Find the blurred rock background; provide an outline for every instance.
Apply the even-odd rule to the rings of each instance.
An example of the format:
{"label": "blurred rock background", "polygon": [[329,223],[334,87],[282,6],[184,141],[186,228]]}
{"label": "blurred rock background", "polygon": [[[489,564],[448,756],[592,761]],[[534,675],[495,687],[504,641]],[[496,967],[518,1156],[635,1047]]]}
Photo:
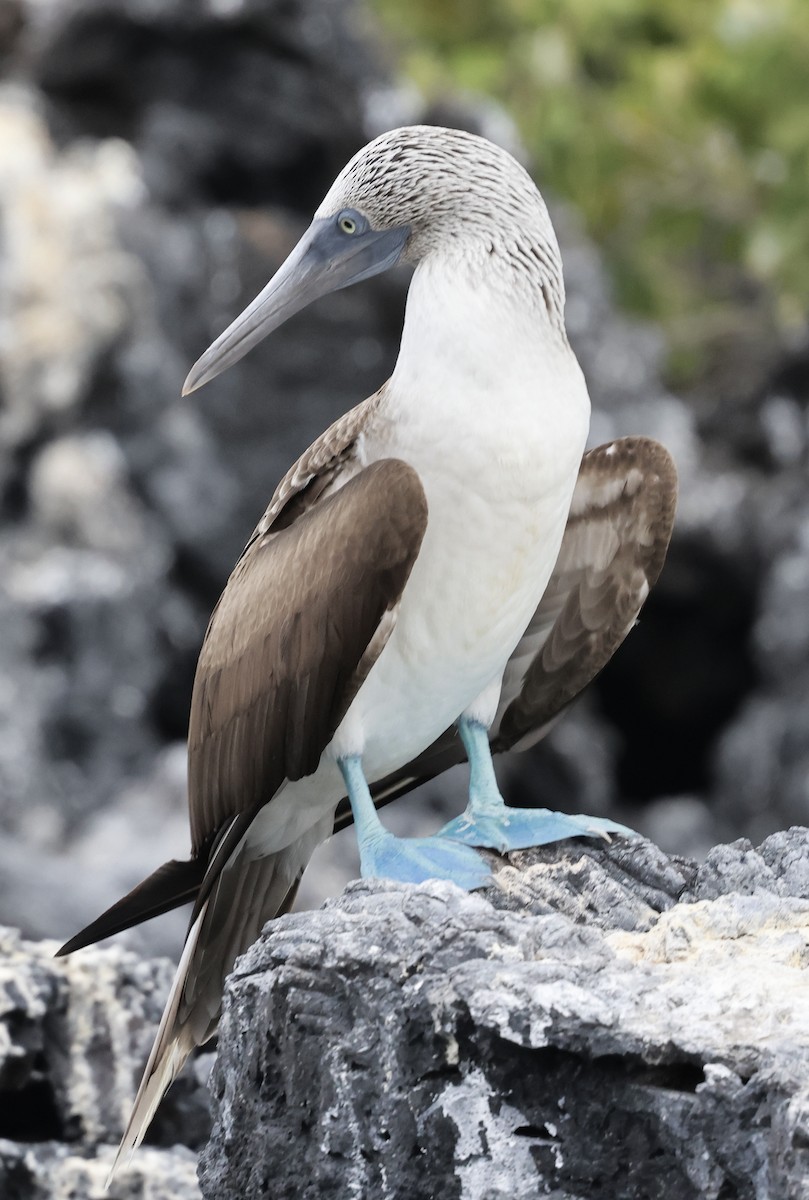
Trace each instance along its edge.
{"label": "blurred rock background", "polygon": [[[752,0],[710,0],[696,29],[651,0],[618,6],[484,3],[368,7],[342,0],[0,0],[0,808],[0,920],[32,936],[66,937],[167,857],[187,855],[183,742],[194,666],[208,616],[235,559],[283,471],[325,425],[382,383],[395,358],[407,277],[383,277],[316,304],[199,395],[178,398],[187,367],[258,290],[291,248],[327,186],[350,154],[381,129],[417,120],[462,125],[504,142],[536,170],[562,241],[569,297],[567,322],[594,400],[592,444],[629,432],[656,435],[673,451],[682,477],[679,517],[668,565],[636,631],[589,694],[538,750],[502,764],[510,799],[618,816],[674,851],[699,854],[718,841],[809,822],[809,339],[806,331],[808,256],[783,199],[809,193],[809,102],[784,66],[781,120],[758,86],[781,44],[787,65],[809,40],[809,23],[800,5]],[[396,831],[424,832],[463,807],[462,771],[388,810]],[[302,900],[313,904],[356,872],[350,832],[320,851]],[[177,914],[125,936],[132,948],[177,954],[185,918]],[[760,68],[741,80],[734,65],[745,46]]]}

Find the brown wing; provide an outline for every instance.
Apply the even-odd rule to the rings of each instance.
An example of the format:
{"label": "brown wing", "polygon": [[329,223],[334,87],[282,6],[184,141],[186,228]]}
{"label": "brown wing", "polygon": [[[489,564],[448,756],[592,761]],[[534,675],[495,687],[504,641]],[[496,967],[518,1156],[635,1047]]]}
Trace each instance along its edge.
{"label": "brown wing", "polygon": [[392,629],[396,606],[426,529],[426,501],[418,476],[403,463],[391,459],[363,470],[356,456],[356,441],[381,392],[339,419],[317,440],[285,476],[241,556],[210,621],[197,668],[189,734],[189,796],[193,854],[190,861],[166,863],[62,947],[66,954],[196,898],[198,909],[216,879],[217,869],[205,871],[214,856],[223,864],[256,813],[284,781],[311,772]]}
{"label": "brown wing", "polygon": [[673,526],[677,489],[676,469],[667,450],[649,438],[625,438],[593,450],[583,460],[560,553],[552,578],[536,613],[507,667],[493,742],[494,750],[524,749],[538,741],[561,712],[605,666],[635,624],[639,612],[663,566]]}
{"label": "brown wing", "polygon": [[249,818],[274,795],[284,781],[312,773],[374,658],[380,653],[385,640],[377,635],[385,615],[394,611],[420,547],[427,521],[426,499],[416,472],[402,461],[390,459],[370,465],[329,496],[321,498],[288,526],[270,528],[253,539],[234,570],[211,620],[200,656],[193,692],[189,730],[189,799],[193,854],[201,855],[230,820],[243,814]]}
{"label": "brown wing", "polygon": [[379,404],[385,390],[385,384],[378,392],[342,416],[317,438],[289,470],[279,483],[266,510],[242,553],[247,552],[256,540],[270,531],[286,527],[333,488],[341,486],[361,469],[356,453],[357,440],[366,422]]}
{"label": "brown wing", "polygon": [[[542,738],[571,702],[604,667],[630,631],[649,592],[660,574],[671,535],[677,494],[677,474],[669,453],[652,439],[633,437],[617,440],[588,452],[583,459],[560,552],[548,587],[506,670],[499,709],[490,736],[494,752],[526,749]],[[412,762],[371,788],[378,804],[389,802],[466,758],[454,728],[449,730]],[[338,812],[337,828],[350,823],[350,813],[344,801]]]}

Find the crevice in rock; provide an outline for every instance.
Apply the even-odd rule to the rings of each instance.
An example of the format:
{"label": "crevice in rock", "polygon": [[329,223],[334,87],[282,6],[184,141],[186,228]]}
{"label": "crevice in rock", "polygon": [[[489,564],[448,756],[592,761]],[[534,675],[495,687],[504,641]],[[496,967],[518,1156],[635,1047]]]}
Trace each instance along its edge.
{"label": "crevice in rock", "polygon": [[[32,460],[42,442],[42,438],[38,436],[17,446],[8,454],[4,477],[0,491],[0,514],[5,525],[22,521],[29,510],[28,471]],[[0,394],[0,408],[4,404]]]}
{"label": "crevice in rock", "polygon": [[[531,1152],[543,1181],[576,1194],[581,1186],[592,1200],[613,1200],[617,1196],[648,1196],[660,1200],[703,1200],[667,1145],[666,1122],[672,1118],[671,1105],[677,1106],[678,1118],[687,1121],[702,1071],[693,1064],[681,1062],[653,1068],[633,1056],[606,1055],[596,1059],[552,1047],[531,1050],[477,1031],[474,1047],[464,1047],[462,1055],[469,1054],[483,1064],[492,1095],[526,1117],[526,1121],[511,1131],[525,1138],[536,1137]],[[655,1091],[663,1089],[669,1097],[663,1106],[655,1103]],[[556,1152],[559,1143],[564,1147],[577,1146],[577,1156]],[[681,1093],[679,1101],[670,1094]]]}
{"label": "crevice in rock", "polygon": [[43,1075],[37,1072],[24,1087],[17,1090],[0,1092],[0,1137],[25,1143],[35,1143],[52,1140],[67,1139],[51,1084]]}

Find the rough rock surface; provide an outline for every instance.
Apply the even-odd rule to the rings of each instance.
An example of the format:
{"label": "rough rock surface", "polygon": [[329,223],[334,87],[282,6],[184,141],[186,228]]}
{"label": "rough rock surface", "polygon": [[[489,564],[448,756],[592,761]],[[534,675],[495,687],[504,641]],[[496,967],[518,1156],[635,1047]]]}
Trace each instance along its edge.
{"label": "rough rock surface", "polygon": [[[149,961],[119,949],[86,951],[60,961],[52,957],[57,944],[24,942],[16,931],[0,928],[0,1195],[5,1200],[100,1200],[111,1161],[168,991],[173,969],[167,960]],[[157,1119],[151,1139],[164,1147],[182,1139],[184,1146],[168,1149],[150,1147],[136,1159],[124,1185],[116,1184],[110,1196],[185,1200],[198,1195],[195,1153],[210,1128],[205,1083],[210,1054],[195,1062]]]}
{"label": "rough rock surface", "polygon": [[439,1196],[463,1200],[530,1199],[542,1195],[569,1200],[804,1200],[809,1192],[809,1010],[805,978],[809,948],[809,829],[794,829],[768,839],[756,850],[744,840],[714,849],[703,865],[665,856],[649,843],[555,847],[514,855],[485,893],[470,895],[437,881],[414,888],[364,880],[319,912],[282,918],[240,961],[230,981],[213,1080],[214,1130],[201,1162],[202,1195],[219,1200],[268,1196],[312,1200],[332,1196],[400,1200]]}
{"label": "rough rock surface", "polygon": [[[493,885],[475,896],[438,883],[411,888],[365,881],[319,911],[280,919],[240,961],[230,983],[213,1084],[214,1132],[201,1160],[201,1192],[211,1198],[266,1196],[304,1200],[330,1196],[406,1200],[438,1195],[476,1200],[546,1195],[571,1200],[803,1200],[809,1187],[809,1017],[805,981],[809,935],[809,829],[770,836],[757,850],[744,840],[714,848],[702,863],[665,855],[648,842],[556,846],[496,860]],[[85,950],[66,960],[53,960],[54,942],[29,943],[12,930],[0,929],[0,1195],[5,1200],[102,1200],[104,1182],[168,988],[172,966],[116,948]],[[213,1055],[209,1051],[193,1061],[164,1100],[145,1146],[113,1184],[111,1200],[183,1200],[199,1195],[196,1154],[211,1132],[207,1082]]]}
{"label": "rough rock surface", "polygon": [[198,1200],[200,1193],[197,1180],[196,1157],[190,1150],[169,1151],[146,1147],[141,1149],[123,1184],[116,1182],[106,1191],[105,1184],[114,1153],[112,1146],[91,1156],[59,1143],[23,1144],[0,1139],[0,1194],[6,1200],[104,1200],[105,1196],[112,1200]]}

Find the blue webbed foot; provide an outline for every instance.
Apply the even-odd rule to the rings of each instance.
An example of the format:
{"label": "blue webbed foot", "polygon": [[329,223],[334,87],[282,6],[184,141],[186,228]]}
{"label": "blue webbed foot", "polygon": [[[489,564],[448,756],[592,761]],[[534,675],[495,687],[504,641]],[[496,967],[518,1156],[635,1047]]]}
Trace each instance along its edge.
{"label": "blue webbed foot", "polygon": [[388,878],[410,883],[419,883],[429,879],[446,879],[467,890],[473,890],[484,886],[491,881],[491,871],[481,856],[469,846],[446,837],[400,838],[385,831],[383,835],[370,840],[361,846],[361,869],[363,877]]}
{"label": "blue webbed foot", "polygon": [[612,833],[633,838],[639,836],[626,826],[603,818],[564,814],[545,809],[512,808],[504,804],[495,811],[491,810],[470,814],[469,810],[443,827],[437,836],[450,838],[472,846],[492,848],[502,853],[546,844],[572,837],[598,837],[610,842]]}
{"label": "blue webbed foot", "polygon": [[457,726],[470,763],[469,804],[464,814],[445,825],[436,836],[450,838],[470,846],[496,849],[502,853],[546,844],[572,837],[599,837],[609,842],[611,833],[629,837],[639,836],[626,826],[601,818],[578,815],[574,816],[543,809],[514,808],[506,806],[499,792],[493,766],[487,729],[478,721],[462,715]]}
{"label": "blue webbed foot", "polygon": [[485,886],[491,879],[491,871],[481,856],[469,846],[447,838],[398,838],[384,828],[380,821],[363,772],[359,756],[348,756],[337,761],[345,781],[355,823],[360,853],[362,877],[388,878],[409,883],[419,883],[429,879],[445,879],[468,891]]}

